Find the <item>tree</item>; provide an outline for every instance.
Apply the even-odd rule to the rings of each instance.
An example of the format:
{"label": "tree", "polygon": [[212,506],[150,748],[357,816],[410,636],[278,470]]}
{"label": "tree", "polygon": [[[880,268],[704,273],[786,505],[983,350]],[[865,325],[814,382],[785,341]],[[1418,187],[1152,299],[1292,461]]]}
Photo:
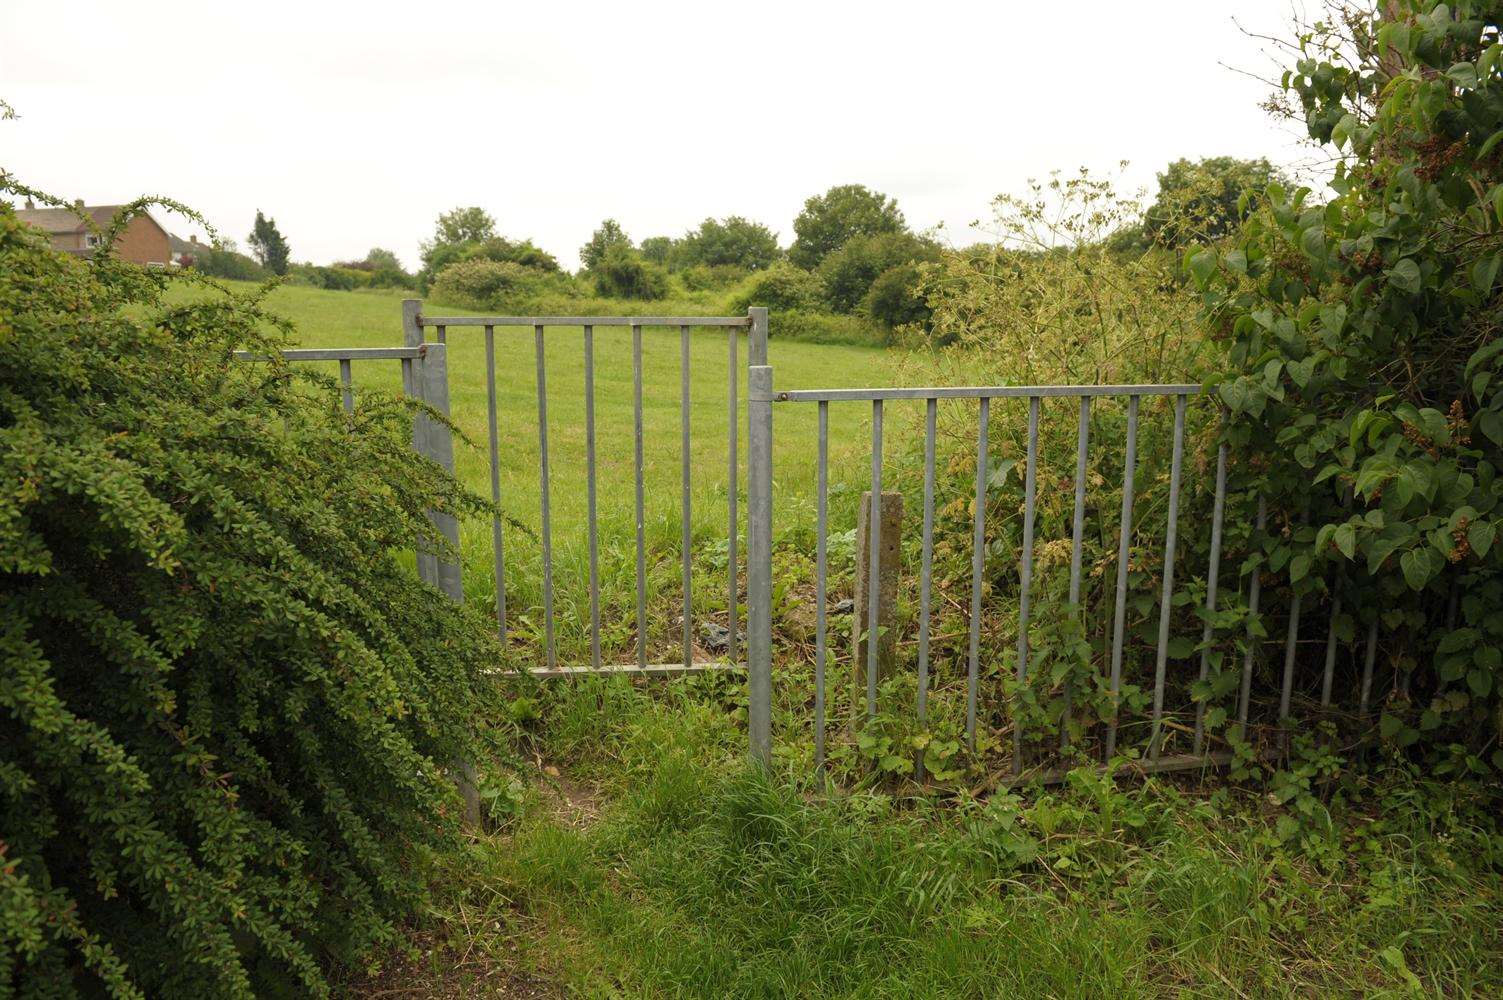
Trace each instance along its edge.
{"label": "tree", "polygon": [[593,270],[597,294],[607,297],[650,300],[666,297],[669,279],[666,271],[659,265],[646,261],[628,245],[617,243],[607,249],[602,257],[596,261]]}
{"label": "tree", "polygon": [[456,208],[438,216],[433,237],[424,247],[459,244],[483,241],[496,236],[496,222],[494,218],[478,206]]}
{"label": "tree", "polygon": [[595,230],[590,239],[579,249],[579,257],[584,271],[594,271],[603,261],[610,251],[617,248],[632,250],[632,241],[616,220],[608,218]]}
{"label": "tree", "polygon": [[933,243],[905,232],[887,232],[875,234],[862,234],[851,238],[841,248],[825,256],[817,272],[823,283],[826,301],[834,311],[844,313],[856,311],[879,276],[892,268],[915,261],[938,259],[938,249]]}
{"label": "tree", "polygon": [[290,247],[278,229],[274,220],[263,215],[261,211],[257,210],[253,229],[248,238],[248,243],[257,261],[268,270],[277,275],[285,275],[288,268],[290,253]]}
{"label": "tree", "polygon": [[1287,179],[1265,158],[1247,160],[1221,155],[1193,162],[1183,159],[1172,162],[1158,176],[1157,199],[1144,214],[1143,233],[1149,242],[1160,246],[1181,247],[1195,240],[1211,242],[1236,231],[1249,212],[1246,194],[1261,192],[1273,183],[1287,184]]}
{"label": "tree", "polygon": [[789,259],[797,266],[813,271],[826,256],[841,247],[854,236],[907,232],[907,225],[894,200],[859,183],[832,187],[823,194],[809,198],[794,223],[796,238],[789,252]]}
{"label": "tree", "polygon": [[1205,319],[1228,349],[1227,370],[1213,380],[1230,414],[1228,438],[1282,531],[1270,531],[1257,554],[1308,599],[1342,599],[1352,635],[1374,628],[1384,661],[1401,672],[1403,697],[1387,698],[1378,731],[1398,746],[1426,752],[1445,774],[1503,766],[1498,740],[1503,724],[1503,545],[1496,544],[1503,516],[1503,265],[1503,50],[1498,34],[1503,2],[1404,0],[1305,25],[1298,44],[1301,59],[1282,77],[1311,139],[1337,161],[1323,205],[1309,189],[1270,184],[1234,241],[1193,247],[1184,264],[1204,295]]}
{"label": "tree", "polygon": [[662,236],[644,238],[640,244],[640,252],[645,260],[662,265],[667,265],[673,252],[676,242],[672,237]]}
{"label": "tree", "polygon": [[365,268],[373,271],[385,268],[401,270],[401,263],[395,253],[389,250],[377,247],[370,250],[364,259]]}
{"label": "tree", "polygon": [[776,236],[768,227],[739,216],[730,216],[721,221],[708,218],[678,241],[672,256],[674,267],[678,269],[700,265],[707,266],[733,265],[750,270],[762,270],[772,265],[781,255]]}

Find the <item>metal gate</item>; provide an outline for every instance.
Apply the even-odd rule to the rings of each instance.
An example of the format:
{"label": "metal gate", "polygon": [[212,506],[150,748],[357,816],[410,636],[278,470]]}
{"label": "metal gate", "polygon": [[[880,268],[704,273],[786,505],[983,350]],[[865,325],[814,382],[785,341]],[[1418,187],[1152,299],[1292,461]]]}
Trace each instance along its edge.
{"label": "metal gate", "polygon": [[[1134,766],[1143,772],[1197,768],[1229,762],[1232,738],[1245,740],[1258,719],[1282,741],[1290,734],[1304,604],[1322,600],[1325,623],[1318,711],[1355,710],[1359,718],[1369,718],[1379,633],[1378,608],[1363,608],[1365,644],[1350,635],[1355,616],[1342,608],[1342,581],[1285,590],[1283,667],[1276,689],[1255,684],[1268,620],[1263,584],[1283,582],[1258,560],[1270,541],[1267,504],[1243,492],[1229,495],[1227,445],[1217,447],[1210,522],[1180,526],[1187,409],[1214,404],[1214,393],[1199,385],[1006,386],[775,390],[768,354],[768,313],[757,307],[742,317],[442,316],[424,314],[420,300],[406,300],[402,317],[405,344],[402,348],[289,351],[287,360],[339,362],[347,409],[353,405],[351,363],[394,358],[402,363],[403,389],[448,418],[451,411],[451,334],[483,338],[490,493],[498,507],[508,506],[501,488],[497,385],[497,330],[531,329],[536,410],[541,561],[541,662],[526,671],[542,678],[587,673],[670,674],[747,668],[749,741],[753,757],[771,763],[773,684],[773,433],[776,408],[813,404],[818,410],[817,463],[814,692],[811,731],[817,768],[826,762],[826,671],[832,657],[827,617],[829,405],[869,405],[871,424],[870,522],[873,537],[881,532],[884,411],[888,405],[923,402],[925,435],[914,717],[924,726],[930,689],[937,418],[941,405],[976,407],[976,452],[965,675],[965,739],[974,750],[984,711],[1011,731],[1010,780],[1058,780],[1083,748],[1043,747],[1007,706],[981,705],[982,633],[984,584],[999,568],[988,563],[987,487],[992,407],[1026,404],[1027,427],[1021,547],[1017,568],[1016,678],[1029,679],[1040,409],[1072,401],[1078,410],[1067,604],[1077,608],[1081,599],[1082,545],[1088,521],[1088,468],[1093,402],[1125,403],[1126,437],[1122,455],[1109,659],[1100,665],[1114,704],[1123,687],[1125,666],[1147,674],[1146,664],[1130,664],[1125,629],[1139,456],[1139,404],[1159,397],[1173,402],[1172,442],[1149,711],[1140,719],[1113,710],[1085,750],[1106,766],[1125,749],[1140,755]],[[595,365],[596,330],[609,327],[629,330],[632,365],[633,494],[635,521],[635,663],[610,663],[602,652]],[[588,552],[589,663],[562,664],[557,653],[546,342],[553,337],[576,337],[582,359]],[[654,327],[678,330],[681,627],[676,659],[651,663],[647,564],[643,331]],[[691,458],[691,342],[706,335],[726,337],[726,653],[717,659],[696,656],[692,522],[695,468]],[[1206,728],[1206,699],[1170,705],[1167,694],[1185,689],[1187,677],[1171,665],[1178,552],[1183,538],[1202,531],[1208,542],[1204,573],[1203,626],[1195,637],[1198,681],[1206,680],[1214,649],[1224,649],[1234,638],[1214,631],[1222,564],[1223,528],[1230,503],[1233,516],[1253,524],[1244,562],[1246,612],[1234,726],[1214,740]],[[747,337],[746,573],[744,665],[738,628],[740,600],[739,339]],[[508,629],[505,539],[499,517],[489,527],[497,629],[504,640]],[[414,427],[414,447],[452,472],[454,448],[447,425],[422,417]],[[464,599],[461,564],[419,552],[419,574],[457,600]],[[867,718],[877,713],[877,642],[865,643]],[[1353,698],[1337,699],[1334,682],[1339,652],[1349,644]],[[869,586],[865,619],[870,636],[882,628],[877,586]],[[1164,754],[1166,725],[1192,733],[1185,752]],[[460,529],[451,515],[434,512],[434,522],[458,551]],[[876,579],[879,537],[871,538],[868,572]],[[1104,510],[1096,528],[1110,530]]]}

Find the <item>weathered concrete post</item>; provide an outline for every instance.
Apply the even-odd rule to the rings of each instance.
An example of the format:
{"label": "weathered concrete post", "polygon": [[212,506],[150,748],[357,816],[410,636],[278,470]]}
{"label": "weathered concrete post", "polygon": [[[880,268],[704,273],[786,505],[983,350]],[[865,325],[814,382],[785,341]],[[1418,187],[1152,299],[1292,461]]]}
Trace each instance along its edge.
{"label": "weathered concrete post", "polygon": [[768,318],[766,308],[754,307],[749,310],[751,321],[749,344],[748,392],[747,595],[747,650],[750,752],[765,767],[771,764],[771,608],[773,369],[767,365]]}
{"label": "weathered concrete post", "polygon": [[881,496],[876,559],[872,559],[871,492],[866,491],[858,508],[856,535],[856,576],[852,622],[855,651],[855,681],[857,691],[868,681],[867,616],[871,603],[871,572],[874,564],[877,572],[876,600],[878,632],[876,639],[876,678],[879,682],[892,675],[896,666],[896,631],[893,627],[900,573],[901,544],[904,501],[901,493],[884,491]]}

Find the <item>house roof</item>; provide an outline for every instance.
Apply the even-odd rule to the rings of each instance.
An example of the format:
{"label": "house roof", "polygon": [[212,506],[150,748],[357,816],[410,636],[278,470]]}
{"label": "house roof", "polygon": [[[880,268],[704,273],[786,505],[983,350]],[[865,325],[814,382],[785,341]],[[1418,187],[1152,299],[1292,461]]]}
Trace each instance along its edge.
{"label": "house roof", "polygon": [[117,205],[85,206],[80,209],[59,208],[21,209],[16,212],[17,218],[22,222],[43,230],[50,234],[83,232],[88,230],[88,226],[76,213],[80,211],[86,214],[101,228],[107,225],[123,206]]}

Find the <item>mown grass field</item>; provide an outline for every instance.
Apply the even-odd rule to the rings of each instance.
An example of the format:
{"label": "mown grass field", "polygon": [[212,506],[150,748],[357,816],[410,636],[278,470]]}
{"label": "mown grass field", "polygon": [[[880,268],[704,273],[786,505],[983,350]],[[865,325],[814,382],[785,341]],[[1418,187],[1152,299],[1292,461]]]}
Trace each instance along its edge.
{"label": "mown grass field", "polygon": [[[523,656],[535,656],[542,631],[541,495],[534,332],[531,328],[498,328],[494,337],[502,507],[521,526],[504,526],[509,624]],[[561,660],[577,663],[587,658],[589,621],[583,333],[577,328],[547,328],[545,346],[556,621]],[[594,337],[603,646],[618,659],[632,658],[635,638],[635,576],[633,398],[630,328],[597,326]],[[650,658],[676,661],[681,563],[680,339],[678,329],[646,328],[643,333],[645,526],[648,550]],[[691,331],[691,501],[695,556],[695,617],[724,616],[726,600],[725,548],[729,482],[728,333],[704,326]],[[284,285],[272,292],[267,304],[295,324],[300,347],[401,346],[401,292],[343,292]],[[465,326],[448,333],[452,417],[470,440],[456,442],[456,472],[467,485],[483,495],[490,495],[486,371],[483,329]],[[774,319],[770,355],[779,388],[883,384],[898,355],[878,348],[778,340]],[[812,520],[815,473],[815,408],[801,405],[777,409],[774,462],[781,528],[807,527]],[[467,599],[494,605],[490,523],[470,522],[461,526]],[[865,410],[839,407],[831,414],[831,468],[859,471],[870,452]],[[746,334],[738,330],[738,532],[744,540],[746,471]],[[400,372],[396,362],[364,362],[353,366],[356,386],[397,392]],[[465,311],[432,303],[429,314],[464,315]],[[227,282],[242,291],[254,285]],[[337,375],[336,364],[320,366]]]}

